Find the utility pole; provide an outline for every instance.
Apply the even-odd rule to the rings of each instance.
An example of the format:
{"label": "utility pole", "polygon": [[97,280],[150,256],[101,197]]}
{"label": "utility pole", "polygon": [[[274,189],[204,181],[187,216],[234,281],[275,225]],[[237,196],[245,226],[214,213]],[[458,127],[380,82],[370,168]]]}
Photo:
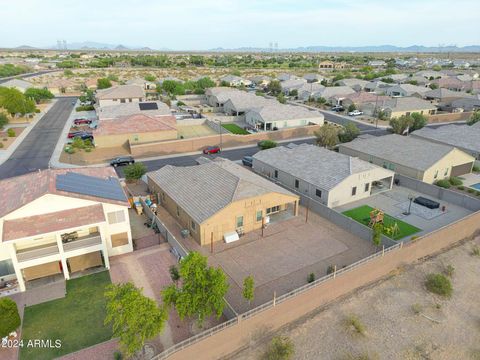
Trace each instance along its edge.
{"label": "utility pole", "polygon": [[220,141],[220,150],[222,150],[222,122],[223,121],[219,120],[219,125]]}
{"label": "utility pole", "polygon": [[211,232],[211,236],[210,249],[211,253],[213,253],[213,232]]}
{"label": "utility pole", "polygon": [[310,199],[311,198],[307,197],[308,201],[307,203],[306,214],[305,223],[309,222],[308,221],[309,210],[310,204]]}

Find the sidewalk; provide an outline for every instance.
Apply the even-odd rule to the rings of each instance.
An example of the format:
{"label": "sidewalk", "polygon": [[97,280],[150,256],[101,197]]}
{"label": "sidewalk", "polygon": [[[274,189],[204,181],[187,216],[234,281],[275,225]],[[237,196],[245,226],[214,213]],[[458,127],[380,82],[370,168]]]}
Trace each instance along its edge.
{"label": "sidewalk", "polygon": [[6,150],[0,150],[0,165],[7,161],[13,153],[21,143],[34,127],[43,117],[50,109],[54,105],[57,100],[53,99],[42,112],[35,114],[34,119],[30,123],[26,124],[25,123],[21,124],[7,124],[6,129],[10,127],[25,127],[25,129]]}

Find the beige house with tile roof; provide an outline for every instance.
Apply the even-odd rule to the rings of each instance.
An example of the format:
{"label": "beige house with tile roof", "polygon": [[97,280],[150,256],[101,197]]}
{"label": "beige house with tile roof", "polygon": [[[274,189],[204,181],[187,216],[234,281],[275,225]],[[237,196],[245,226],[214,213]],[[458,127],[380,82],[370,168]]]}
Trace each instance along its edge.
{"label": "beige house with tile roof", "polygon": [[136,85],[118,85],[105,89],[97,90],[96,96],[96,101],[99,106],[113,105],[123,103],[140,102],[144,100],[145,96],[145,92],[142,86]]}
{"label": "beige house with tile roof", "polygon": [[8,288],[12,290],[25,291],[38,279],[56,279],[60,277],[68,279],[74,274],[79,274],[91,268],[109,268],[109,257],[133,251],[132,240],[128,210],[129,203],[119,179],[111,167],[91,168],[52,170],[40,171],[0,181],[0,204],[0,282],[10,284]]}
{"label": "beige house with tile roof", "polygon": [[298,212],[299,197],[264,178],[227,159],[217,158],[212,161],[202,158],[201,164],[193,166],[179,167],[168,165],[156,171],[147,173],[148,185],[151,192],[157,196],[159,202],[178,222],[182,229],[187,230],[199,245],[208,245],[212,242],[223,241],[225,237],[236,233],[240,236],[245,233],[262,228],[266,223],[275,221],[275,217],[284,215],[289,212],[291,216],[296,216]]}

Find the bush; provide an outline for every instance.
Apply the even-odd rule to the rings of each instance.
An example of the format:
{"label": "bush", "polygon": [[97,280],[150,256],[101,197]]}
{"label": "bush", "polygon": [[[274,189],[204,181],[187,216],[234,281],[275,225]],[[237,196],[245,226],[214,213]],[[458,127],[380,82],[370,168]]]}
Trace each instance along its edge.
{"label": "bush", "polygon": [[262,356],[262,360],[288,360],[293,358],[294,352],[294,344],[288,337],[278,336],[273,338],[268,347],[266,351]]}
{"label": "bush", "polygon": [[327,275],[328,275],[334,272],[335,270],[335,269],[334,265],[329,265],[327,268]]}
{"label": "bush", "polygon": [[446,266],[444,270],[445,275],[451,278],[454,274],[455,270],[455,268],[451,265],[450,264]]}
{"label": "bush", "polygon": [[257,145],[263,150],[269,149],[271,148],[275,148],[277,146],[277,142],[270,140],[262,140],[264,141],[260,141]]}
{"label": "bush", "polygon": [[310,273],[307,278],[307,282],[310,283],[314,282],[315,280],[315,275],[314,273]]}
{"label": "bush", "polygon": [[472,169],[473,172],[480,172],[480,166],[478,166],[474,165]]}
{"label": "bush", "polygon": [[124,172],[126,180],[137,180],[141,178],[147,171],[147,170],[146,166],[142,163],[135,163],[129,165],[125,167]]}
{"label": "bush", "polygon": [[119,351],[115,351],[114,354],[114,360],[122,360],[123,358],[122,353]]}
{"label": "bush", "polygon": [[84,106],[79,106],[75,108],[77,109],[74,109],[78,112],[85,111],[93,111],[95,109],[93,105],[88,105]]}
{"label": "bush", "polygon": [[16,135],[15,130],[11,128],[10,127],[7,131],[8,138],[9,137],[15,137]]}
{"label": "bush", "polygon": [[0,113],[0,130],[4,128],[4,126],[8,124],[9,121],[7,115],[3,113]]}
{"label": "bush", "polygon": [[0,143],[0,148],[3,148],[4,146],[4,145],[1,141]]}
{"label": "bush", "polygon": [[474,256],[480,256],[480,247],[479,247],[475,245],[472,249],[472,253],[470,253]]}
{"label": "bush", "polygon": [[357,316],[352,314],[353,315],[348,316],[346,320],[346,322],[347,326],[352,327],[357,333],[361,335],[365,335],[365,327]]}
{"label": "bush", "polygon": [[450,281],[445,275],[436,273],[438,274],[428,274],[425,284],[426,288],[431,292],[445,297],[450,297],[453,291],[453,289]]}
{"label": "bush", "polygon": [[475,190],[471,188],[468,188],[467,191],[469,193],[475,193]]}
{"label": "bush", "polygon": [[458,186],[463,185],[463,181],[460,178],[456,177],[450,177],[449,181],[451,185],[456,186]]}
{"label": "bush", "polygon": [[450,182],[447,180],[443,179],[441,180],[437,180],[435,184],[440,187],[444,188],[449,189],[451,186]]}
{"label": "bush", "polygon": [[14,301],[6,297],[2,297],[4,298],[0,298],[0,338],[7,336],[14,331],[20,326],[21,322],[17,307],[17,305]]}
{"label": "bush", "polygon": [[463,190],[466,188],[462,185],[458,186],[457,185],[457,189],[459,190]]}
{"label": "bush", "polygon": [[422,306],[420,304],[416,303],[412,305],[412,310],[416,315],[420,314],[422,310]]}

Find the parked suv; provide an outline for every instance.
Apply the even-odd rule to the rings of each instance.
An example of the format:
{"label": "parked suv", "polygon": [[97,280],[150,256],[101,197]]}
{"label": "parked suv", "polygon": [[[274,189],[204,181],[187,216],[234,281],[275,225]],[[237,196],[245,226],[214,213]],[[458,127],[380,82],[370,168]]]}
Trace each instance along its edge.
{"label": "parked suv", "polygon": [[245,156],[242,158],[242,162],[244,166],[252,167],[253,163],[253,157],[251,156]]}
{"label": "parked suv", "polygon": [[114,159],[110,162],[110,165],[114,167],[127,165],[135,163],[135,160],[130,156],[121,156],[123,157],[118,157]]}
{"label": "parked suv", "polygon": [[336,105],[332,107],[331,110],[335,112],[343,112],[345,110],[343,106],[339,105]]}

